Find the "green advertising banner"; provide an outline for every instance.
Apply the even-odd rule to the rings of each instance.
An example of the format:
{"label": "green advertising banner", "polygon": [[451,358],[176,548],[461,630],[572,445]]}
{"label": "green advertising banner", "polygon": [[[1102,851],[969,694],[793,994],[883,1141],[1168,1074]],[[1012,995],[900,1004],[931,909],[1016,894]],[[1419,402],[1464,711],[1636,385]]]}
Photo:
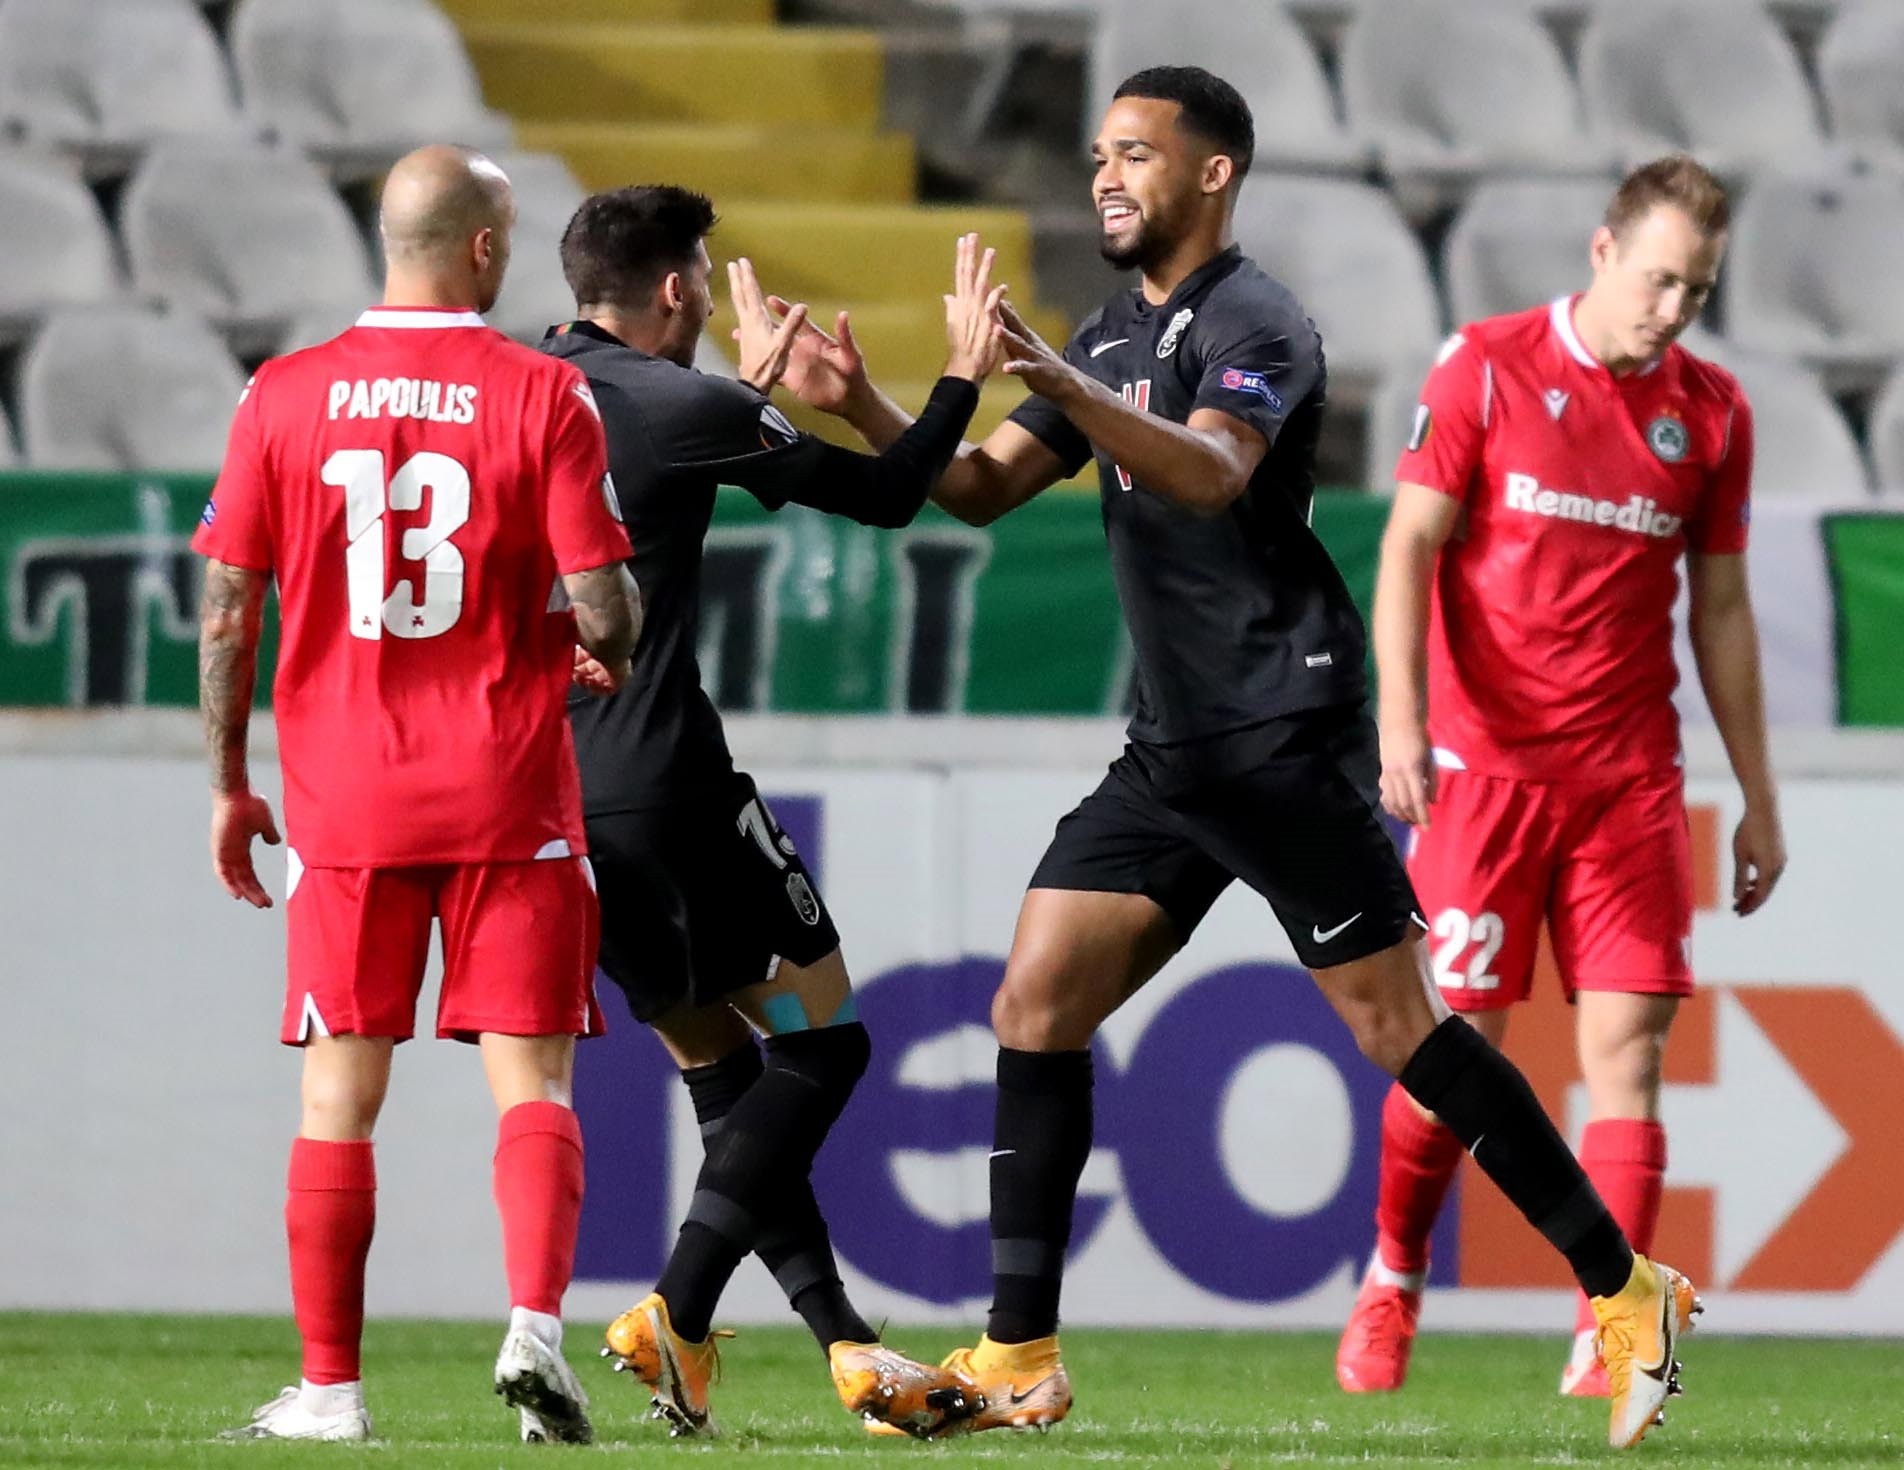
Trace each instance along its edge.
{"label": "green advertising banner", "polygon": [[1904,726],[1904,515],[1852,514],[1827,517],[1824,532],[1835,601],[1839,724],[1862,726]]}
{"label": "green advertising banner", "polygon": [[[981,531],[929,509],[910,529],[880,532],[795,507],[771,515],[740,491],[723,494],[707,545],[701,660],[708,689],[727,711],[835,714],[1107,715],[1129,708],[1130,650],[1115,603],[1096,496],[1059,488]],[[203,476],[0,475],[0,560],[6,580],[6,636],[0,640],[0,706],[190,705],[196,701],[195,620],[200,568],[188,545],[209,485]],[[1829,575],[1817,577],[1820,605],[1780,631],[1777,568],[1754,561],[1773,674],[1781,646],[1789,668],[1837,669],[1835,712],[1824,697],[1774,714],[1799,723],[1904,724],[1904,662],[1895,652],[1904,623],[1904,516],[1803,511],[1818,527],[1812,537],[1764,536],[1767,550],[1822,542]],[[1387,503],[1357,492],[1319,495],[1314,520],[1362,607],[1367,608]],[[276,644],[274,621],[266,633],[266,665]]]}

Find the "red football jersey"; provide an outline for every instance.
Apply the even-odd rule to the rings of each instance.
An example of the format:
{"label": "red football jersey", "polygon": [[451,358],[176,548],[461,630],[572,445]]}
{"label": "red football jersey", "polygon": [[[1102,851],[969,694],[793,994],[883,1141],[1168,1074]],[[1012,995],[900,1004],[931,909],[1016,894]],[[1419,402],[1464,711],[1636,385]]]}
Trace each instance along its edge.
{"label": "red football jersey", "polygon": [[1397,477],[1461,500],[1465,522],[1441,553],[1433,588],[1429,642],[1429,731],[1442,762],[1494,775],[1537,780],[1616,776],[1671,767],[1679,757],[1672,619],[1681,553],[1740,554],[1746,545],[1752,451],[1751,412],[1734,377],[1673,344],[1655,366],[1617,378],[1589,353],[1574,330],[1571,298],[1468,326],[1448,341],[1428,379]]}
{"label": "red football jersey", "polygon": [[565,710],[576,633],[557,577],[628,558],[630,543],[610,505],[603,430],[584,378],[574,367],[514,343],[470,312],[377,308],[331,342],[264,364],[239,402],[221,472],[193,543],[201,554],[277,577],[283,629],[274,691],[289,843],[308,867],[519,861],[584,848],[578,776]]}

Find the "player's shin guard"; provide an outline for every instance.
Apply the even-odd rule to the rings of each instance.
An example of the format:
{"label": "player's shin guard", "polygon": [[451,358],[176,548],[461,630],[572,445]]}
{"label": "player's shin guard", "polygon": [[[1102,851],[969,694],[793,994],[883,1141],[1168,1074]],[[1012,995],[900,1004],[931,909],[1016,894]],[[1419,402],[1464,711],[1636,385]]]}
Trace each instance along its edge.
{"label": "player's shin guard", "polygon": [[692,1343],[705,1340],[717,1300],[737,1265],[757,1244],[789,1191],[807,1179],[814,1158],[870,1059],[870,1042],[862,1024],[848,1023],[770,1037],[766,1043],[767,1063],[757,1081],[732,1105],[718,1131],[707,1140],[707,1151],[687,1217],[655,1291],[666,1303],[675,1332]]}
{"label": "player's shin guard", "polygon": [[1391,1086],[1383,1106],[1377,1213],[1377,1251],[1383,1266],[1400,1275],[1411,1276],[1427,1269],[1430,1233],[1463,1152],[1461,1142],[1445,1125],[1421,1112],[1400,1085]]}
{"label": "player's shin guard", "polygon": [[1429,1034],[1403,1068],[1398,1080],[1408,1093],[1449,1127],[1516,1208],[1566,1257],[1585,1293],[1607,1297],[1620,1291],[1632,1274],[1633,1250],[1520,1072],[1460,1017],[1449,1016]]}
{"label": "player's shin guard", "polygon": [[[854,1308],[841,1282],[828,1231],[809,1181],[803,1179],[774,1203],[755,1242],[755,1250],[824,1350],[837,1342],[877,1342],[877,1333]],[[764,1065],[752,1039],[715,1063],[682,1070],[695,1110],[705,1148],[711,1146],[732,1108],[761,1075]]]}
{"label": "player's shin guard", "polygon": [[574,1111],[557,1103],[538,1101],[513,1106],[501,1117],[493,1165],[493,1187],[502,1225],[506,1274],[512,1306],[557,1318],[572,1273],[583,1192],[584,1162],[582,1134]]}
{"label": "player's shin guard", "polygon": [[992,1258],[995,1291],[986,1334],[996,1344],[1018,1344],[1048,1336],[1056,1331],[1065,1252],[1069,1241],[1078,1182],[1091,1151],[1093,1131],[1092,1058],[1089,1051],[1039,1053],[1000,1048],[997,1070],[998,1091],[993,1153],[990,1160]]}
{"label": "player's shin guard", "polygon": [[[1634,1250],[1645,1256],[1651,1254],[1662,1201],[1667,1155],[1666,1132],[1661,1124],[1649,1120],[1607,1119],[1590,1122],[1583,1131],[1579,1162]],[[1577,1304],[1576,1332],[1592,1330],[1597,1322],[1589,1300],[1583,1293]]]}
{"label": "player's shin guard", "polygon": [[364,1311],[365,1263],[374,1228],[376,1187],[373,1148],[369,1141],[321,1141],[295,1138],[290,1155],[286,1217],[294,1313],[303,1348],[302,1378],[314,1385],[349,1383],[361,1378],[360,1344]]}

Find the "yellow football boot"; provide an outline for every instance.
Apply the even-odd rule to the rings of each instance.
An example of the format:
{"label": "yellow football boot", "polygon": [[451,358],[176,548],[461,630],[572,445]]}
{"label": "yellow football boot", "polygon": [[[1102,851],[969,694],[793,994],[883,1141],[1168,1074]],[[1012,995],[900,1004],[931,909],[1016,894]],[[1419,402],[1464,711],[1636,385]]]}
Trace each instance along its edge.
{"label": "yellow football boot", "polygon": [[828,1350],[829,1369],[843,1407],[883,1433],[895,1430],[924,1440],[948,1433],[979,1412],[985,1402],[975,1386],[948,1368],[921,1364],[880,1343],[834,1342]]}
{"label": "yellow football boot", "polygon": [[1599,1326],[1598,1345],[1611,1393],[1610,1444],[1618,1449],[1635,1446],[1656,1423],[1663,1423],[1665,1399],[1680,1393],[1680,1366],[1676,1354],[1679,1338],[1692,1329],[1692,1317],[1704,1309],[1691,1284],[1682,1274],[1636,1254],[1628,1284],[1614,1296],[1593,1298],[1591,1304]]}
{"label": "yellow football boot", "polygon": [[[973,1415],[949,1427],[949,1433],[1006,1428],[1046,1428],[1065,1418],[1072,1404],[1072,1391],[1061,1358],[1056,1334],[1021,1344],[1000,1344],[983,1335],[976,1347],[957,1349],[944,1359],[941,1366],[976,1388],[984,1403]],[[869,1433],[900,1433],[887,1424],[868,1422]]]}
{"label": "yellow football boot", "polygon": [[653,1292],[614,1321],[606,1331],[602,1356],[612,1358],[615,1371],[631,1371],[652,1391],[654,1416],[669,1422],[671,1436],[712,1435],[716,1432],[709,1401],[711,1386],[720,1380],[720,1363],[717,1340],[734,1334],[717,1330],[701,1343],[688,1342],[673,1330],[665,1300]]}

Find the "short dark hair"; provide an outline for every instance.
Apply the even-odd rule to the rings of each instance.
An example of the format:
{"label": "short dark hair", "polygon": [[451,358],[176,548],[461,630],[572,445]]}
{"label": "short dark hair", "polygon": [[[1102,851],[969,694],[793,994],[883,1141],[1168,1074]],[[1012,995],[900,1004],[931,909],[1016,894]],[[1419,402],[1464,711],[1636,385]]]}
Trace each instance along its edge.
{"label": "short dark hair", "polygon": [[1656,159],[1633,170],[1624,179],[1609,204],[1604,223],[1616,238],[1623,238],[1629,228],[1648,215],[1656,206],[1669,205],[1683,209],[1701,234],[1709,237],[1724,233],[1729,226],[1730,206],[1727,188],[1710,170],[1689,155],[1675,154]]}
{"label": "short dark hair", "polygon": [[695,191],[670,185],[642,185],[595,194],[584,201],[566,227],[559,248],[564,277],[579,307],[601,304],[639,306],[658,281],[671,272],[686,270],[694,260],[696,248],[719,221],[709,198]]}
{"label": "short dark hair", "polygon": [[1250,107],[1235,87],[1201,67],[1190,66],[1162,66],[1144,69],[1127,78],[1116,90],[1113,100],[1131,97],[1175,102],[1180,107],[1182,127],[1216,146],[1217,150],[1233,159],[1238,184],[1250,168],[1254,151],[1254,126]]}

